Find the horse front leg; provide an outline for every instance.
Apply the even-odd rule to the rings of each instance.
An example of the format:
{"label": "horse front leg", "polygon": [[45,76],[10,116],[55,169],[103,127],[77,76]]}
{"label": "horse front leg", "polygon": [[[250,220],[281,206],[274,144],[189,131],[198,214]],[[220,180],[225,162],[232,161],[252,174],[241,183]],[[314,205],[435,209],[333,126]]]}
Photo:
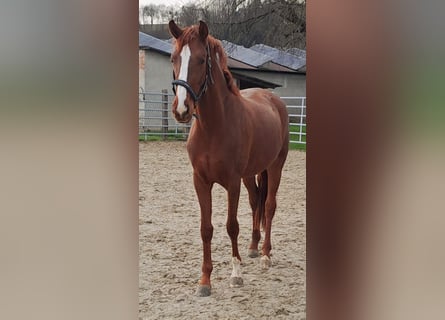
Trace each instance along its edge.
{"label": "horse front leg", "polygon": [[239,200],[241,179],[239,178],[230,183],[227,189],[228,193],[228,216],[226,225],[227,231],[230,237],[232,245],[232,272],[230,280],[230,287],[239,287],[243,285],[243,281],[241,273],[241,260],[238,249],[238,244],[239,224],[237,218],[237,213]]}
{"label": "horse front leg", "polygon": [[203,254],[202,273],[198,288],[195,295],[202,296],[209,296],[211,293],[211,288],[210,277],[213,268],[211,254],[211,242],[213,234],[213,227],[211,221],[212,212],[211,195],[211,191],[213,184],[206,181],[196,173],[194,173],[193,177],[195,189],[198,197],[201,213],[201,224],[200,229],[203,246]]}

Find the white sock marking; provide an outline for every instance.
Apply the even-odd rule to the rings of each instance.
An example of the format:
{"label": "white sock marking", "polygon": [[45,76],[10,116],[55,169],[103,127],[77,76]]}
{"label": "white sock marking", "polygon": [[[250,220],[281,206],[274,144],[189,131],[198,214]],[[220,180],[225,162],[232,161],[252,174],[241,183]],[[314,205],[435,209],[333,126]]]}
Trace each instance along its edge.
{"label": "white sock marking", "polygon": [[237,277],[241,278],[242,277],[241,273],[241,269],[240,265],[241,261],[236,257],[232,257],[232,264],[233,268],[232,272],[231,277]]}
{"label": "white sock marking", "polygon": [[[191,55],[191,51],[187,43],[186,45],[184,45],[180,54],[181,58],[181,63],[180,70],[178,78],[180,80],[187,81],[188,73],[188,67]],[[187,93],[186,89],[182,86],[178,86],[177,89],[178,104],[177,108],[177,112],[181,115],[187,111],[187,109],[185,106],[185,101]]]}
{"label": "white sock marking", "polygon": [[268,256],[264,255],[263,255],[260,260],[260,262],[262,269],[267,269],[272,265],[272,261],[271,260]]}

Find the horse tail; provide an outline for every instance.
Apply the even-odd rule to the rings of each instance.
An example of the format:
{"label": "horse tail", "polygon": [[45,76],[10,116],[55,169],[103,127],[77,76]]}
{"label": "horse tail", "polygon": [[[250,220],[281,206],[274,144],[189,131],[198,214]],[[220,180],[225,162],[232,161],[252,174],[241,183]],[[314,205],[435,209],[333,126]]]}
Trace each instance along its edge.
{"label": "horse tail", "polygon": [[263,170],[259,176],[258,174],[258,188],[259,192],[258,211],[260,224],[262,225],[263,231],[265,228],[266,221],[265,216],[265,204],[267,196],[268,183],[268,179],[267,170]]}

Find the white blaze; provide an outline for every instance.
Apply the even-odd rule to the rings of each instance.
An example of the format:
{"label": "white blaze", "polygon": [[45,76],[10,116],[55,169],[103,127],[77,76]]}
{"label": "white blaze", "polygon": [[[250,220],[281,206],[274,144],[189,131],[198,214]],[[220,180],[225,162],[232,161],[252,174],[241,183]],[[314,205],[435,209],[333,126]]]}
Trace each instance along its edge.
{"label": "white blaze", "polygon": [[239,261],[237,257],[232,257],[232,265],[233,267],[231,277],[237,277],[241,278],[242,277],[241,273],[240,260]]}
{"label": "white blaze", "polygon": [[[180,80],[187,81],[188,73],[188,68],[189,62],[191,55],[191,51],[187,43],[186,45],[184,45],[180,54],[181,58],[181,64],[178,79]],[[187,93],[186,89],[182,86],[177,86],[177,93],[178,101],[177,112],[181,115],[187,111],[187,109],[185,106],[185,101]]]}

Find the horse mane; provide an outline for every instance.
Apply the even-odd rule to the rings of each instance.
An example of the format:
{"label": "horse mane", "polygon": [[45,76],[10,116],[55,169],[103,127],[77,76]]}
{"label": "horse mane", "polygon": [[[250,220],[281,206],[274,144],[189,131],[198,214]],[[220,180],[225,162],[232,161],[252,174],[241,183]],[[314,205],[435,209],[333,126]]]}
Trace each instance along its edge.
{"label": "horse mane", "polygon": [[[228,88],[233,94],[238,95],[240,94],[239,89],[236,84],[232,75],[228,68],[227,63],[227,56],[223,47],[220,41],[209,34],[207,38],[210,48],[211,54],[214,53],[213,56],[217,59],[213,59],[214,61],[218,61],[220,67],[222,71]],[[184,29],[181,37],[175,41],[177,49],[181,47],[192,40],[199,37],[199,25],[195,25]]]}
{"label": "horse mane", "polygon": [[220,67],[223,72],[225,80],[226,80],[227,86],[232,93],[239,96],[239,89],[236,84],[232,75],[228,68],[227,61],[227,56],[225,51],[220,41],[212,36],[208,35],[208,40],[210,47],[211,51],[215,52],[215,56],[216,56],[219,63]]}

